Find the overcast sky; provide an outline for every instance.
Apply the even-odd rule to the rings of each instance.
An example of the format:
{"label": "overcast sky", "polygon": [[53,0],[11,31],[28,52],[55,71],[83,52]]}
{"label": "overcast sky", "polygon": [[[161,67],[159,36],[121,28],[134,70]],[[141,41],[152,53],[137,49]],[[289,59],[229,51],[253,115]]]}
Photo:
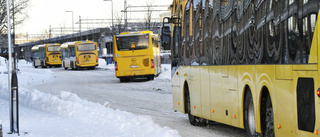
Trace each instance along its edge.
{"label": "overcast sky", "polygon": [[[29,8],[27,13],[30,17],[24,22],[25,23],[16,29],[17,33],[40,34],[49,29],[49,25],[51,25],[51,28],[68,27],[72,27],[72,12],[64,12],[67,11],[73,11],[74,21],[75,23],[79,21],[79,16],[81,16],[81,19],[111,19],[111,2],[102,0],[31,0],[31,4]],[[170,5],[172,2],[172,0],[127,0],[127,4],[133,6],[145,6],[148,1],[154,1],[153,5]],[[120,11],[124,9],[124,0],[113,0],[113,14],[115,19],[116,14],[120,15]],[[128,17],[135,18],[144,18],[145,13],[139,13],[135,12],[133,13],[128,13]],[[82,24],[82,28],[92,27],[88,25]],[[78,24],[74,24],[75,29],[79,27]],[[155,15],[160,12],[154,12]]]}

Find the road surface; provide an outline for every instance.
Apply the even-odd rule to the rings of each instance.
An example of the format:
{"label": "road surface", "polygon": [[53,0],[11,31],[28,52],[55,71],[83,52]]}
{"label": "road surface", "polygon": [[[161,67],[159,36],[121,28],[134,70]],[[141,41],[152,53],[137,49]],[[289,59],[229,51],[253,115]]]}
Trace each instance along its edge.
{"label": "road surface", "polygon": [[[55,95],[59,95],[61,91],[66,91],[76,93],[81,98],[93,102],[101,104],[108,102],[111,108],[125,111],[133,113],[137,115],[146,115],[152,117],[153,121],[162,126],[166,126],[178,130],[181,136],[186,137],[198,137],[221,136],[238,136],[236,137],[246,136],[245,130],[217,123],[213,123],[209,125],[200,127],[190,125],[187,115],[179,112],[174,112],[172,108],[171,82],[167,75],[171,76],[169,71],[163,73],[152,81],[147,81],[142,79],[138,79],[127,83],[120,83],[119,79],[115,77],[113,66],[109,65],[110,66],[99,67],[94,70],[65,70],[62,68],[50,68],[52,71],[54,76],[51,80],[40,83],[35,83],[31,84],[26,88],[34,89]],[[170,66],[164,66],[170,69]]]}

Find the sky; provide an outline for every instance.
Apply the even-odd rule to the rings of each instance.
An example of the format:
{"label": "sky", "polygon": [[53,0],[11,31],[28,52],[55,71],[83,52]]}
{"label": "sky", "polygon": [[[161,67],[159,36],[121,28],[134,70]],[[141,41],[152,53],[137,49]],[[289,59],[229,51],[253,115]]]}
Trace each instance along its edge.
{"label": "sky", "polygon": [[[102,0],[30,0],[30,5],[26,13],[29,17],[22,25],[17,27],[17,33],[40,34],[44,32],[45,30],[49,30],[49,26],[51,25],[51,28],[56,28],[65,27],[72,28],[72,13],[67,11],[73,11],[73,15],[75,23],[79,21],[79,16],[81,16],[81,19],[111,19],[111,2]],[[169,6],[172,2],[172,0],[127,0],[127,5],[136,6],[145,6],[148,1],[154,1],[153,5],[167,5]],[[113,0],[113,16],[115,20],[116,14],[120,15],[122,10],[124,9],[124,0]],[[138,18],[144,17],[145,13],[139,13],[135,12],[133,13],[128,13],[128,18]],[[93,26],[82,24],[81,28],[87,28]],[[74,28],[78,28],[80,24],[74,24]]]}

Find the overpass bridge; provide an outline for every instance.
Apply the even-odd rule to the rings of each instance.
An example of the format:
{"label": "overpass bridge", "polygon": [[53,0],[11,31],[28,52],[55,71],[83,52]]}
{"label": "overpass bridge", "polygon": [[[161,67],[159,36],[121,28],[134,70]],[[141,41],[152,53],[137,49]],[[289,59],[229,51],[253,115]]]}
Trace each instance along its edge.
{"label": "overpass bridge", "polygon": [[[113,43],[112,45],[113,39],[113,32],[111,28],[98,28],[96,29],[95,29],[84,31],[77,33],[65,35],[59,37],[55,37],[43,40],[37,41],[21,44],[18,45],[17,53],[19,59],[24,59],[28,61],[32,60],[31,59],[31,50],[32,46],[41,44],[50,43],[59,43],[61,44],[65,42],[91,40],[98,43],[98,49],[102,49],[107,48],[109,52],[110,51],[113,50]],[[99,56],[103,55],[102,54],[102,50],[99,50]],[[2,51],[6,51],[5,49],[1,49],[0,52]]]}

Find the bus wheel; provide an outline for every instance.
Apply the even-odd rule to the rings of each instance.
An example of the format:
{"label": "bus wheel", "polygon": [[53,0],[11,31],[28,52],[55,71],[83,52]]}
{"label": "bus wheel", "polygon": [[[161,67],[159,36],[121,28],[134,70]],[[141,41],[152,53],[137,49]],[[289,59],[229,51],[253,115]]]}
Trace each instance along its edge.
{"label": "bus wheel", "polygon": [[129,78],[119,78],[120,80],[120,82],[128,82],[129,80]]}
{"label": "bus wheel", "polygon": [[273,111],[271,99],[269,94],[267,99],[266,106],[265,110],[266,109],[265,113],[266,119],[265,117],[266,126],[265,124],[266,128],[265,131],[264,136],[268,137],[272,137],[276,136],[274,134],[274,120]]}
{"label": "bus wheel", "polygon": [[247,133],[249,137],[251,137],[255,136],[255,123],[254,110],[254,106],[252,96],[250,91],[249,89],[246,93],[245,102],[244,115],[245,121],[244,119],[245,124],[245,128]]}
{"label": "bus wheel", "polygon": [[200,119],[197,117],[192,115],[191,112],[191,106],[189,93],[187,85],[185,91],[186,92],[185,99],[185,110],[186,108],[185,112],[188,114],[188,118],[191,125],[196,126],[200,125],[200,121],[199,123]]}
{"label": "bus wheel", "polygon": [[147,76],[147,80],[154,80],[154,76]]}

